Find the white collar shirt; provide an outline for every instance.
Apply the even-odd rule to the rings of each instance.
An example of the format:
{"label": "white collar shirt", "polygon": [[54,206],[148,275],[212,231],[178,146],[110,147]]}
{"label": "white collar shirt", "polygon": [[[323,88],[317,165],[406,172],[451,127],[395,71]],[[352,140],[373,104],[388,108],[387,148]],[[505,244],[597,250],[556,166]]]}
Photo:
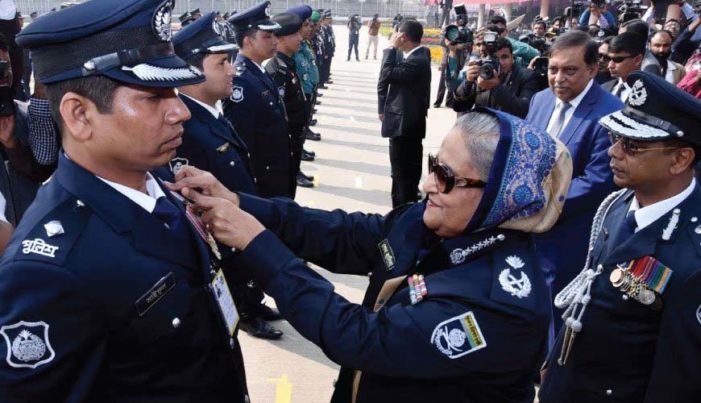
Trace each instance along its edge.
{"label": "white collar shirt", "polygon": [[418,46],[408,52],[403,52],[403,57],[405,60],[409,58],[417,49],[422,48],[422,46]]}
{"label": "white collar shirt", "polygon": [[[576,97],[569,102],[571,106],[565,114],[565,119],[563,124],[561,134],[567,126],[576,109],[586,95],[591,89],[593,85],[593,79],[589,81],[589,82],[583,91]],[[557,119],[558,113],[564,102],[557,98],[556,99],[555,109],[552,114],[547,127],[546,131],[550,133]]]}
{"label": "white collar shirt", "polygon": [[165,194],[158,184],[154,177],[150,173],[146,172],[146,189],[148,194],[142,192],[118,183],[113,182],[97,176],[95,176],[143,208],[149,213],[153,213],[158,198],[166,196]]}
{"label": "white collar shirt", "polygon": [[629,208],[629,214],[632,210],[634,212],[637,225],[636,232],[648,226],[666,214],[682,202],[691,195],[696,185],[696,179],[693,178],[690,185],[680,193],[667,199],[663,200],[641,208],[639,203],[635,197],[633,199]]}
{"label": "white collar shirt", "polygon": [[223,111],[221,99],[217,101],[214,106],[209,105],[200,101],[200,100],[196,99],[181,92],[182,95],[195,102],[204,108],[208,111],[217,119],[218,119],[220,115],[223,115]]}
{"label": "white collar shirt", "polygon": [[630,88],[626,82],[621,78],[619,78],[617,83],[614,87],[612,93],[618,97],[623,103],[625,103],[630,93]]}

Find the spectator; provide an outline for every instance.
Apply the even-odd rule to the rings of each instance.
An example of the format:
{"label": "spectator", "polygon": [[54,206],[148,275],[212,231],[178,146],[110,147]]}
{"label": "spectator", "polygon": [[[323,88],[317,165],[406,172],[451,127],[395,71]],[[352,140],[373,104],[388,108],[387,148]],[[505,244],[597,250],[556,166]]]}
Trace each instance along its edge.
{"label": "spectator", "polygon": [[672,35],[669,31],[663,30],[657,31],[650,37],[649,48],[651,52],[657,59],[661,67],[662,77],[667,81],[675,85],[685,76],[686,72],[683,66],[670,60],[669,59],[671,53],[672,39]]}
{"label": "spectator", "polygon": [[347,24],[347,27],[349,31],[349,41],[347,61],[350,61],[352,51],[355,50],[355,57],[357,61],[360,61],[358,54],[359,36],[360,29],[362,25],[358,14],[353,14],[355,15],[351,16]]}
{"label": "spectator", "polygon": [[613,79],[602,85],[603,89],[612,93],[624,102],[629,95],[630,89],[625,81],[628,75],[634,71],[641,70],[641,65],[643,60],[645,49],[644,44],[641,44],[638,35],[631,32],[626,32],[613,38],[609,47],[609,60],[608,68]]}
{"label": "spectator", "polygon": [[379,40],[378,36],[379,34],[379,30],[381,26],[381,22],[379,20],[379,14],[375,14],[372,19],[368,23],[368,43],[366,51],[365,59],[367,60],[369,56],[370,47],[373,46],[373,58],[377,60],[377,49]]}
{"label": "spectator", "polygon": [[507,39],[511,44],[515,60],[518,66],[527,67],[533,58],[540,56],[540,52],[536,49],[527,44],[509,37],[509,33],[506,20],[503,16],[492,16],[490,20],[489,30],[496,32],[502,37]]}
{"label": "spectator", "polygon": [[598,50],[598,73],[595,79],[598,84],[602,84],[607,82],[611,80],[611,75],[608,69],[608,63],[611,61],[608,55],[610,43],[613,38],[611,35],[602,41],[599,45]]}

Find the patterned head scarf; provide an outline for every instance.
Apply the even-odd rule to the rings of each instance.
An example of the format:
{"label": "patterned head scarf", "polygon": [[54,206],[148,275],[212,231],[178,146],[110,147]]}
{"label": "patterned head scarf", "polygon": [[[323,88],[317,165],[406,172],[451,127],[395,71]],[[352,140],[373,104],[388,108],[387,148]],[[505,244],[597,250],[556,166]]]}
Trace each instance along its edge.
{"label": "patterned head scarf", "polygon": [[476,108],[477,112],[488,113],[498,119],[500,136],[482,198],[465,232],[470,232],[496,227],[519,230],[526,232],[545,232],[555,224],[562,210],[571,179],[572,169],[572,162],[566,147],[558,140],[554,139],[544,131],[535,128],[523,120],[506,113],[486,108]]}

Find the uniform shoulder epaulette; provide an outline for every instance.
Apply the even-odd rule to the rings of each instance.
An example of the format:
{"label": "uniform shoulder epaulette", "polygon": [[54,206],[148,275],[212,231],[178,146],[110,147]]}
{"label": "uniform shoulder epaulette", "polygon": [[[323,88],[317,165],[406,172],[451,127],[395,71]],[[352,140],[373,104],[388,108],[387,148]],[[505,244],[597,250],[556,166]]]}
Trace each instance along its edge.
{"label": "uniform shoulder epaulette", "polygon": [[[21,237],[21,241],[14,243],[12,249],[6,250],[6,257],[10,257],[14,260],[28,260],[39,261],[57,265],[61,265],[66,260],[93,212],[81,201],[74,198],[67,198],[43,216],[33,220],[25,234]],[[22,230],[22,224],[18,229]]]}

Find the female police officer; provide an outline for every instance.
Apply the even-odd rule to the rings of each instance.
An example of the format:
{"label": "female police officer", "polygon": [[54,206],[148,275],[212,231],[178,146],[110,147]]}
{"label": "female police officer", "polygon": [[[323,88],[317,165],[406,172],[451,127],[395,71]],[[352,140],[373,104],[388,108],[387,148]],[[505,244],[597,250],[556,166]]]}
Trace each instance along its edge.
{"label": "female police officer", "polygon": [[[429,156],[429,178],[423,183],[427,197],[423,202],[398,208],[385,216],[305,209],[288,200],[266,200],[230,193],[210,175],[194,169],[181,170],[174,188],[193,200],[211,231],[222,242],[243,251],[239,262],[277,302],[284,317],[307,338],[321,347],[330,358],[343,366],[333,401],[377,402],[381,401],[424,402],[428,399],[443,402],[532,402],[533,396],[532,378],[545,353],[549,312],[548,291],[537,262],[529,232],[544,232],[557,220],[569,183],[571,163],[563,145],[511,115],[484,109],[464,115],[447,135],[437,157]],[[335,293],[331,284],[306,266],[292,252],[334,272],[372,275],[362,306],[351,303]]]}

